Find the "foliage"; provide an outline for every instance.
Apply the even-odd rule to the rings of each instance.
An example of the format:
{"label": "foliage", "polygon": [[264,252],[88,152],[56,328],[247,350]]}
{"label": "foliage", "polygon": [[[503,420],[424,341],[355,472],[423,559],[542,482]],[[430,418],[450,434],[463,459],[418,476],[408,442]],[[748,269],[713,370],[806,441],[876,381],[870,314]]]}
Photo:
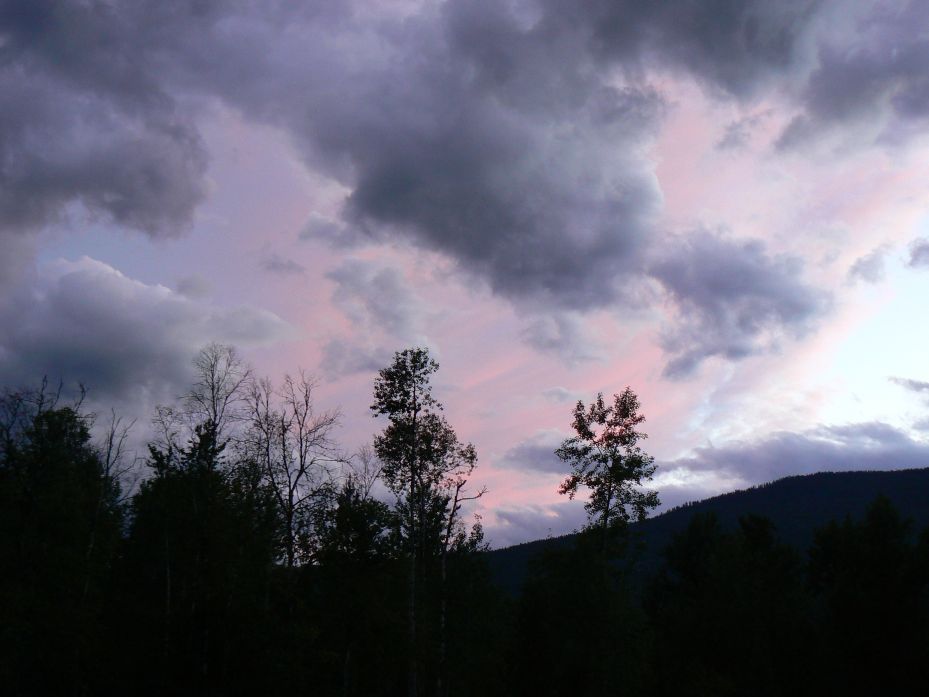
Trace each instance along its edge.
{"label": "foliage", "polygon": [[590,489],[590,497],[584,508],[588,511],[588,528],[600,530],[604,545],[609,532],[622,528],[631,521],[642,521],[659,503],[657,493],[640,489],[655,473],[654,459],[641,449],[638,442],[648,436],[636,429],[646,418],[639,413],[640,403],[634,392],[628,387],[620,394],[614,395],[613,403],[607,406],[601,393],[587,408],[581,400],[575,405],[573,425],[576,435],[565,440],[556,452],[557,456],[572,468],[558,491],[573,498],[581,487]]}
{"label": "foliage", "polygon": [[[482,532],[478,525],[467,535],[460,518],[462,503],[483,496],[484,488],[470,496],[465,489],[476,465],[477,456],[473,444],[461,444],[455,432],[440,414],[442,406],[432,395],[430,378],[439,368],[423,347],[396,352],[392,364],[380,371],[374,385],[374,401],[371,408],[375,416],[387,416],[388,426],[374,440],[374,450],[383,465],[382,472],[385,483],[397,498],[398,535],[409,561],[407,584],[408,599],[407,612],[409,664],[408,671],[408,695],[417,697],[422,676],[435,683],[435,692],[443,696],[448,690],[450,674],[447,667],[448,645],[448,554],[453,551],[463,552],[469,546],[476,550],[481,544]],[[437,608],[423,607],[434,591],[425,584],[434,583]],[[429,577],[438,563],[438,582]]]}
{"label": "foliage", "polygon": [[[565,493],[591,488],[591,523],[582,535],[548,542],[546,551],[531,562],[523,586],[503,593],[490,576],[480,520],[466,527],[461,508],[476,495],[467,491],[476,462],[474,448],[459,441],[431,393],[430,379],[438,367],[421,348],[399,353],[375,383],[375,412],[388,420],[373,449],[345,458],[334,441],[334,413],[312,410],[312,379],[303,375],[273,390],[223,347],[213,346],[192,394],[218,395],[191,409],[188,395],[158,413],[159,432],[148,449],[146,479],[127,500],[120,485],[127,430],[115,414],[103,424],[47,387],[0,396],[0,674],[5,694],[341,695],[345,697],[412,695],[706,695],[923,694],[929,675],[929,531],[919,532],[886,498],[854,508],[886,479],[861,473],[860,484],[825,485],[823,478],[794,479],[743,493],[742,503],[726,496],[637,524],[653,500],[638,490],[653,470],[653,462],[639,447],[641,416],[632,391],[575,410],[575,436],[560,449],[573,468]],[[911,511],[925,511],[925,473],[894,473],[906,485],[891,493]],[[652,547],[667,547],[659,562],[638,553],[637,529],[653,530]],[[838,510],[855,512],[803,537],[799,528],[812,529],[811,505],[823,521]],[[288,491],[309,502],[289,528]],[[745,515],[745,505],[778,517],[778,527],[760,515]],[[262,423],[271,427],[261,438],[252,430]],[[690,515],[711,507],[717,515]]]}
{"label": "foliage", "polygon": [[45,383],[38,391],[12,392],[0,397],[0,436],[0,554],[5,569],[0,578],[0,678],[8,694],[62,693],[86,688],[104,668],[96,650],[102,641],[98,619],[110,593],[113,565],[123,519],[119,483],[89,434],[93,419],[82,412],[80,403],[60,407],[58,394],[48,394]]}

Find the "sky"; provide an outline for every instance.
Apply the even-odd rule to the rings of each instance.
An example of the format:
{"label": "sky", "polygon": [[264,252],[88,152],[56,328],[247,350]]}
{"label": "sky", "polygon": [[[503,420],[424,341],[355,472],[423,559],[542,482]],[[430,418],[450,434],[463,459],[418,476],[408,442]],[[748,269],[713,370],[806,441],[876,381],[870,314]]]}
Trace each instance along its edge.
{"label": "sky", "polygon": [[197,349],[212,341],[235,345],[260,374],[276,380],[303,367],[318,378],[317,408],[341,408],[340,441],[349,450],[368,442],[380,426],[368,412],[374,376],[402,348],[425,345],[442,366],[433,383],[451,425],[480,455],[474,483],[490,490],[475,506],[496,546],[567,532],[583,523],[583,507],[556,494],[566,471],[552,451],[569,434],[573,404],[630,387],[640,396],[663,508],[796,473],[929,466],[929,5],[921,1],[709,0],[689,2],[618,0],[275,1],[225,0],[7,0],[0,3],[0,385],[36,385],[43,375],[88,386],[88,404],[101,411],[115,407],[145,428],[153,408],[184,393]]}

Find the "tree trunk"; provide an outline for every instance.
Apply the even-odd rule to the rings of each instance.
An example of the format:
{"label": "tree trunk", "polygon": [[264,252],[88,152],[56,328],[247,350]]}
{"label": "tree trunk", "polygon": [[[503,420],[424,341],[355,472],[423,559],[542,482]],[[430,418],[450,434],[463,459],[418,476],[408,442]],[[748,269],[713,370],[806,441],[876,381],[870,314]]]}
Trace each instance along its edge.
{"label": "tree trunk", "polygon": [[408,686],[408,697],[417,697],[417,636],[416,597],[417,593],[416,584],[417,564],[415,544],[415,536],[413,532],[413,505],[411,502],[411,541],[410,558],[408,612],[408,623],[410,643],[410,652]]}
{"label": "tree trunk", "polygon": [[417,410],[414,405],[412,424],[412,445],[410,457],[410,564],[408,622],[409,621],[410,651],[408,685],[408,697],[417,697],[418,689],[417,680],[418,676],[417,645],[417,620],[416,611],[417,589],[416,577],[417,573],[417,542],[415,520],[416,493],[417,427]]}
{"label": "tree trunk", "polygon": [[439,651],[436,693],[436,697],[442,697],[447,688],[445,680],[447,647],[447,540],[441,556],[440,616],[439,633]]}

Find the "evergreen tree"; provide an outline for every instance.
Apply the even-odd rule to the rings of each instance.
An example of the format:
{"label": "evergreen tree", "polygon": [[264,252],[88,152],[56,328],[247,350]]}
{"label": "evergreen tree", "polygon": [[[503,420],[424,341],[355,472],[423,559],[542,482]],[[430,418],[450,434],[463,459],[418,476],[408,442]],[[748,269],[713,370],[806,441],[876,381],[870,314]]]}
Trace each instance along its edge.
{"label": "evergreen tree", "polygon": [[4,568],[0,581],[0,680],[8,694],[64,694],[88,690],[107,663],[102,641],[102,616],[110,591],[113,564],[123,522],[119,484],[90,438],[91,418],[82,412],[80,405],[58,406],[58,394],[49,394],[44,387],[36,392],[7,393],[0,400],[0,554]]}

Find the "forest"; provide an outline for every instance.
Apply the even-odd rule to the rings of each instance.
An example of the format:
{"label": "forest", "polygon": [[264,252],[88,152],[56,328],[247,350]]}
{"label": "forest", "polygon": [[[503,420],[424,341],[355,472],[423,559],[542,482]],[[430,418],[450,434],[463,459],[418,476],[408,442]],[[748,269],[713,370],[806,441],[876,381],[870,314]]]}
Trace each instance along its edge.
{"label": "forest", "polygon": [[402,350],[374,378],[370,411],[381,429],[369,447],[347,454],[334,437],[342,413],[316,409],[313,377],[299,372],[277,384],[256,377],[231,346],[209,345],[195,359],[196,381],[178,402],[157,408],[139,482],[127,450],[130,425],[114,414],[105,420],[47,383],[34,388],[8,388],[0,398],[0,680],[7,695],[208,695],[475,696],[923,694],[929,677],[929,530],[917,530],[887,498],[875,497],[863,515],[840,517],[816,529],[808,546],[785,542],[769,518],[748,514],[726,526],[711,512],[699,511],[656,553],[659,560],[645,575],[635,566],[644,551],[638,527],[658,505],[658,493],[647,488],[656,463],[641,447],[643,418],[633,390],[578,403],[570,419],[573,433],[556,452],[565,465],[562,494],[587,500],[588,523],[569,543],[540,545],[516,588],[499,583],[491,572],[480,519],[466,513],[485,491],[479,484],[478,452],[448,424],[430,380],[439,367],[424,348]]}

